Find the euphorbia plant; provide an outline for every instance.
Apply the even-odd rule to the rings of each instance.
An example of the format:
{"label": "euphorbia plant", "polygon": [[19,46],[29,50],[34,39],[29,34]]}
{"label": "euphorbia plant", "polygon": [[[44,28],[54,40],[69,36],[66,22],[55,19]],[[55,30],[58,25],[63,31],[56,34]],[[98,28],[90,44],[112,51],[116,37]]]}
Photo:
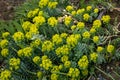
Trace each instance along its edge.
{"label": "euphorbia plant", "polygon": [[71,5],[66,6],[64,10],[64,7],[60,7],[61,1],[53,0],[40,0],[38,4],[40,6],[35,9],[28,12],[26,18],[21,26],[23,26],[22,27],[24,31],[22,32],[18,31],[11,35],[7,32],[3,33],[2,39],[0,42],[1,52],[1,56],[5,58],[6,59],[6,63],[5,70],[1,71],[0,79],[5,80],[13,79],[22,80],[20,79],[27,80],[38,80],[42,79],[55,80],[59,80],[63,79],[70,80],[68,79],[78,80],[86,78],[90,73],[91,67],[93,67],[93,65],[102,63],[101,57],[102,55],[102,59],[106,60],[105,56],[110,56],[110,57],[114,56],[116,47],[110,43],[106,45],[101,45],[103,41],[102,37],[103,35],[107,35],[105,31],[102,35],[100,31],[105,29],[102,27],[109,27],[110,23],[110,16],[106,15],[101,18],[103,19],[97,19],[98,14],[99,16],[99,9],[91,6],[86,6],[88,7],[84,8],[75,9],[75,7]]}

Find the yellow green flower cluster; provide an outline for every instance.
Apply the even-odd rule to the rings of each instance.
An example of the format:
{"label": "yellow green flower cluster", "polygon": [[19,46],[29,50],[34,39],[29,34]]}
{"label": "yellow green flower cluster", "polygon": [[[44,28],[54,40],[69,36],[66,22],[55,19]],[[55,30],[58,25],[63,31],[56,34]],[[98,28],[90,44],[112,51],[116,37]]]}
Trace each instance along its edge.
{"label": "yellow green flower cluster", "polygon": [[89,39],[90,37],[90,32],[86,31],[82,34],[82,35],[84,39]]}
{"label": "yellow green flower cluster", "polygon": [[98,46],[97,48],[97,52],[102,52],[104,48],[102,46]]}
{"label": "yellow green flower cluster", "polygon": [[20,59],[18,58],[11,58],[9,61],[10,68],[11,70],[15,69],[15,70],[19,69],[20,63]]}
{"label": "yellow green flower cluster", "polygon": [[58,34],[54,34],[56,35],[53,35],[52,40],[53,43],[57,45],[57,44],[61,44],[63,40],[62,41],[62,37]]}
{"label": "yellow green flower cluster", "polygon": [[59,2],[49,2],[48,5],[49,8],[54,8],[52,9],[56,8],[56,7],[58,3]]}
{"label": "yellow green flower cluster", "polygon": [[10,37],[10,33],[9,32],[5,32],[1,34],[3,35],[2,36],[4,39],[8,37],[9,35]]}
{"label": "yellow green flower cluster", "polygon": [[28,12],[27,16],[28,18],[32,18],[38,14],[39,10],[38,8],[33,10],[32,10]]}
{"label": "yellow green flower cluster", "polygon": [[67,75],[73,78],[73,79],[77,78],[80,74],[80,73],[79,69],[75,68],[69,68],[69,71]]}
{"label": "yellow green flower cluster", "polygon": [[0,77],[1,80],[10,80],[11,76],[11,71],[9,70],[5,70],[1,72]]}
{"label": "yellow green flower cluster", "polygon": [[78,22],[77,25],[78,30],[79,29],[83,29],[85,26],[84,22]]}
{"label": "yellow green flower cluster", "polygon": [[56,74],[51,74],[51,80],[58,80],[58,75]]}
{"label": "yellow green flower cluster", "polygon": [[82,69],[87,69],[89,64],[89,63],[88,59],[86,55],[84,55],[83,57],[82,55],[82,59],[81,57],[78,62],[78,66]]}
{"label": "yellow green flower cluster", "polygon": [[51,73],[54,73],[59,72],[59,66],[53,66],[51,70]]}
{"label": "yellow green flower cluster", "polygon": [[107,47],[107,52],[112,53],[114,50],[114,46],[109,44]]}
{"label": "yellow green flower cluster", "polygon": [[42,43],[40,39],[38,39],[34,40],[32,43],[31,41],[31,45],[30,43],[31,47],[36,47],[36,48],[40,46],[41,42]]}
{"label": "yellow green flower cluster", "polygon": [[104,21],[102,22],[106,24],[110,22],[110,18],[111,19],[109,15],[102,16],[102,19],[100,20]]}
{"label": "yellow green flower cluster", "polygon": [[68,45],[64,45],[60,47],[59,47],[55,50],[57,55],[59,56],[64,55],[68,55],[70,50]]}
{"label": "yellow green flower cluster", "polygon": [[9,53],[9,50],[5,48],[1,50],[1,54],[3,57],[7,57]]}
{"label": "yellow green flower cluster", "polygon": [[51,27],[55,27],[58,23],[58,21],[55,17],[52,17],[48,18],[48,23]]}
{"label": "yellow green flower cluster", "polygon": [[100,20],[95,20],[93,23],[93,28],[97,29],[101,27],[102,24]]}
{"label": "yellow green flower cluster", "polygon": [[45,19],[43,16],[37,16],[33,18],[33,21],[37,26],[41,26],[44,22],[45,23],[46,20]]}
{"label": "yellow green flower cluster", "polygon": [[70,11],[74,10],[74,7],[70,5],[69,4],[66,8],[67,11]]}
{"label": "yellow green flower cluster", "polygon": [[25,48],[18,50],[17,54],[18,54],[19,57],[24,57],[22,56],[27,57],[33,56],[32,55],[32,51],[34,50],[30,47],[25,47]]}
{"label": "yellow green flower cluster", "polygon": [[51,41],[47,40],[43,42],[42,46],[42,50],[43,52],[48,51],[48,52],[54,49],[54,45]]}
{"label": "yellow green flower cluster", "polygon": [[98,54],[94,52],[90,54],[90,60],[94,62],[96,62],[98,57]]}
{"label": "yellow green flower cluster", "polygon": [[100,42],[99,41],[99,36],[94,36],[93,38],[93,42],[96,43]]}
{"label": "yellow green flower cluster", "polygon": [[71,16],[66,16],[64,22],[66,26],[69,26],[72,20]]}
{"label": "yellow green flower cluster", "polygon": [[81,35],[79,34],[73,34],[69,36],[68,36],[66,41],[69,46],[74,47],[77,45],[78,41],[81,37]]}
{"label": "yellow green flower cluster", "polygon": [[38,79],[41,79],[43,75],[44,74],[40,71],[38,71],[37,74]]}
{"label": "yellow green flower cluster", "polygon": [[83,15],[83,19],[86,21],[88,21],[90,19],[90,15],[86,13],[86,14]]}
{"label": "yellow green flower cluster", "polygon": [[8,46],[9,42],[7,39],[3,39],[2,41],[1,39],[0,46],[2,48],[6,48]]}
{"label": "yellow green flower cluster", "polygon": [[42,64],[41,62],[40,67],[42,67],[46,70],[50,70],[48,69],[52,68],[52,61],[45,55],[46,56],[42,56]]}
{"label": "yellow green flower cluster", "polygon": [[38,56],[36,56],[33,58],[33,62],[37,64],[40,63],[40,57]]}
{"label": "yellow green flower cluster", "polygon": [[24,40],[24,34],[21,32],[16,32],[15,34],[14,32],[13,38],[15,42],[20,42]]}

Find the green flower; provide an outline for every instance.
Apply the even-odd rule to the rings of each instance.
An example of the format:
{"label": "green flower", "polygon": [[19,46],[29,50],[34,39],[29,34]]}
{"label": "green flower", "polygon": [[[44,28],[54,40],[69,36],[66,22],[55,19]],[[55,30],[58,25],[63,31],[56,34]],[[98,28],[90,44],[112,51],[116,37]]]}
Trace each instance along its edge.
{"label": "green flower", "polygon": [[86,13],[86,14],[83,15],[83,19],[86,21],[88,21],[90,19],[90,15]]}
{"label": "green flower", "polygon": [[20,61],[20,59],[18,58],[11,58],[9,61],[10,68],[11,70],[15,69],[15,70],[19,69]]}
{"label": "green flower", "polygon": [[7,70],[5,70],[1,72],[0,75],[0,79],[3,80],[10,80],[11,76],[11,71]]}
{"label": "green flower", "polygon": [[102,22],[106,24],[110,22],[110,18],[111,19],[109,15],[102,16],[102,19],[100,20],[104,21]]}
{"label": "green flower", "polygon": [[108,45],[107,48],[107,52],[112,53],[114,50],[116,48],[112,45]]}
{"label": "green flower", "polygon": [[7,57],[9,53],[9,50],[7,49],[2,49],[1,54],[3,57]]}
{"label": "green flower", "polygon": [[90,33],[87,31],[82,34],[82,35],[84,39],[89,39],[90,37]]}

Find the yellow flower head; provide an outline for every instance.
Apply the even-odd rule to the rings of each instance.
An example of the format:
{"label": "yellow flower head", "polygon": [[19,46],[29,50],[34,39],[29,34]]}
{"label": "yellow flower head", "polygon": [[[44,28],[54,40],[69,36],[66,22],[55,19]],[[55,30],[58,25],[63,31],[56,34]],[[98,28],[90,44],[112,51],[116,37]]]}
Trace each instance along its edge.
{"label": "yellow flower head", "polygon": [[82,35],[84,39],[86,39],[90,38],[90,33],[87,31],[82,34]]}
{"label": "yellow flower head", "polygon": [[41,79],[43,74],[41,71],[38,71],[37,73],[37,77]]}
{"label": "yellow flower head", "polygon": [[91,28],[90,31],[91,34],[93,34],[97,31],[93,28]]}
{"label": "yellow flower head", "polygon": [[82,55],[82,59],[81,57],[78,62],[78,66],[82,69],[87,69],[88,67],[88,63],[89,65],[88,59],[86,55],[84,55],[83,57]]}
{"label": "yellow flower head", "polygon": [[32,33],[32,36],[38,34],[39,32],[37,26],[34,24],[33,23],[30,27],[30,31],[28,31]]}
{"label": "yellow flower head", "polygon": [[100,20],[95,20],[93,23],[93,28],[97,29],[101,27],[102,24]]}
{"label": "yellow flower head", "polygon": [[97,52],[102,52],[104,48],[100,46],[97,47]]}
{"label": "yellow flower head", "polygon": [[73,17],[74,16],[76,15],[76,11],[72,11],[71,13]]}
{"label": "yellow flower head", "polygon": [[71,11],[74,10],[73,6],[68,5],[66,8],[67,11]]}
{"label": "yellow flower head", "polygon": [[64,64],[65,67],[68,68],[71,66],[71,62],[69,61],[65,61]]}
{"label": "yellow flower head", "polygon": [[9,52],[9,50],[7,49],[2,49],[1,51],[1,55],[4,57],[8,56]]}
{"label": "yellow flower head", "polygon": [[60,37],[63,38],[65,38],[69,35],[66,33],[61,33]]}
{"label": "yellow flower head", "polygon": [[110,17],[109,15],[102,16],[102,19],[100,19],[104,22],[102,23],[109,23],[111,18]]}
{"label": "yellow flower head", "polygon": [[41,44],[41,40],[39,39],[37,39],[30,44],[32,48],[33,47],[37,47]]}
{"label": "yellow flower head", "polygon": [[39,7],[42,8],[48,5],[49,1],[50,0],[40,0],[39,3]]}
{"label": "yellow flower head", "polygon": [[83,76],[87,76],[88,74],[88,69],[84,69],[86,70],[82,70],[82,74]]}
{"label": "yellow flower head", "polygon": [[52,61],[51,60],[47,58],[47,59],[42,60],[42,64],[39,65],[44,68],[46,70],[50,70],[48,69],[52,68]]}
{"label": "yellow flower head", "polygon": [[17,70],[18,68],[19,70],[20,60],[19,58],[11,58],[9,61],[10,68],[11,70],[13,69]]}
{"label": "yellow flower head", "polygon": [[72,20],[71,16],[66,16],[64,22],[66,26],[69,26]]}
{"label": "yellow flower head", "polygon": [[20,49],[20,51],[19,49],[17,53],[18,55],[20,57],[24,56],[23,49]]}
{"label": "yellow flower head", "polygon": [[10,37],[10,33],[9,32],[5,32],[1,34],[3,35],[2,36],[4,39],[8,37],[9,35]]}
{"label": "yellow flower head", "polygon": [[42,60],[44,60],[48,58],[47,55],[43,55],[45,56],[42,56]]}
{"label": "yellow flower head", "polygon": [[61,44],[62,43],[62,39],[59,34],[55,34],[54,36],[53,34],[52,41],[53,43],[57,45],[57,44]]}
{"label": "yellow flower head", "polygon": [[77,14],[81,14],[85,11],[84,7],[83,9],[79,9],[77,10]]}
{"label": "yellow flower head", "polygon": [[67,75],[73,78],[77,78],[78,77],[80,73],[79,69],[75,68],[69,68],[69,73],[68,71]]}
{"label": "yellow flower head", "polygon": [[49,8],[56,8],[56,7],[58,3],[59,2],[49,2],[48,5]]}
{"label": "yellow flower head", "polygon": [[86,13],[86,14],[83,15],[83,19],[86,21],[88,21],[90,19],[90,15]]}
{"label": "yellow flower head", "polygon": [[91,11],[92,10],[92,6],[87,6],[86,9],[87,11]]}
{"label": "yellow flower head", "polygon": [[39,8],[32,10],[28,12],[27,16],[28,18],[32,18],[38,14],[39,10]]}
{"label": "yellow flower head", "polygon": [[10,80],[11,76],[11,71],[7,70],[3,70],[5,71],[1,71],[0,78],[2,80]]}
{"label": "yellow flower head", "polygon": [[107,52],[112,53],[113,52],[115,47],[112,45],[108,45],[107,48]]}
{"label": "yellow flower head", "polygon": [[53,46],[54,46],[52,42],[47,40],[43,42],[42,47],[42,51],[45,52],[43,51],[48,51],[48,52],[52,50],[53,50]]}
{"label": "yellow flower head", "polygon": [[76,44],[77,46],[78,41],[81,37],[81,35],[79,34],[74,34],[70,35],[69,38],[68,36],[66,41],[69,46],[74,47]]}
{"label": "yellow flower head", "polygon": [[64,63],[66,60],[67,62],[69,57],[65,55],[62,57],[61,56],[61,61]]}
{"label": "yellow flower head", "polygon": [[63,65],[61,63],[58,68],[59,68],[60,71],[63,67]]}
{"label": "yellow flower head", "polygon": [[51,73],[54,73],[59,72],[59,66],[53,66],[52,70],[51,68]]}
{"label": "yellow flower head", "polygon": [[52,27],[54,27],[58,24],[58,20],[54,17],[50,17],[48,20],[48,24]]}
{"label": "yellow flower head", "polygon": [[15,42],[22,42],[20,41],[24,40],[24,34],[21,32],[16,32],[15,34],[14,32],[13,38]]}
{"label": "yellow flower head", "polygon": [[72,25],[71,28],[72,32],[73,31],[78,27],[76,25]]}
{"label": "yellow flower head", "polygon": [[40,57],[39,56],[35,56],[33,59],[33,62],[37,64],[40,62]]}
{"label": "yellow flower head", "polygon": [[7,47],[9,43],[7,39],[3,39],[2,41],[1,39],[0,46],[2,48],[3,48]]}
{"label": "yellow flower head", "polygon": [[51,80],[58,80],[58,75],[56,74],[51,74]]}
{"label": "yellow flower head", "polygon": [[33,35],[31,32],[27,32],[25,35],[25,36],[28,40],[32,39]]}
{"label": "yellow flower head", "polygon": [[83,29],[85,26],[84,22],[78,22],[77,25],[78,30],[79,29]]}
{"label": "yellow flower head", "polygon": [[43,11],[39,11],[38,16],[43,16],[44,12]]}
{"label": "yellow flower head", "polygon": [[33,49],[31,47],[27,47],[23,49],[24,56],[27,57],[33,56],[32,55],[32,53]]}
{"label": "yellow flower head", "polygon": [[29,31],[30,30],[30,26],[32,23],[28,21],[24,21],[26,22],[23,22],[22,27],[24,30],[25,31]]}
{"label": "yellow flower head", "polygon": [[99,41],[99,36],[94,36],[93,38],[93,42],[96,43],[100,42]]}
{"label": "yellow flower head", "polygon": [[69,54],[69,50],[70,50],[68,46],[69,45],[64,45],[60,47],[59,47],[55,50],[57,55],[59,56],[64,55],[68,55]]}
{"label": "yellow flower head", "polygon": [[45,23],[46,20],[45,19],[43,16],[37,16],[33,18],[33,22],[38,26],[43,25],[41,24]]}
{"label": "yellow flower head", "polygon": [[96,62],[98,57],[98,54],[94,52],[90,54],[90,60],[94,62]]}
{"label": "yellow flower head", "polygon": [[98,7],[97,9],[96,7],[94,10],[94,13],[98,13],[99,11]]}

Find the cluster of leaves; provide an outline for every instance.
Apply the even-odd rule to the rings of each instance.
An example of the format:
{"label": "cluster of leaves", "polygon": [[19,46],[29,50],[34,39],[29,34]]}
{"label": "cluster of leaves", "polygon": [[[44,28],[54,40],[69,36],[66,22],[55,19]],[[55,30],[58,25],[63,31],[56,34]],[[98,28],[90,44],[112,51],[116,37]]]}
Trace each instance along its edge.
{"label": "cluster of leaves", "polygon": [[[102,18],[98,19],[99,14],[101,11],[99,9],[92,6],[88,6],[84,8],[81,8],[77,9],[73,6],[68,4],[68,0],[39,0],[41,1],[36,1],[38,5],[30,5],[35,7],[31,10],[25,11],[23,8],[22,11],[27,14],[21,15],[20,19],[23,18],[23,20],[20,26],[17,21],[11,23],[13,24],[10,28],[6,28],[8,32],[6,32],[2,33],[0,43],[0,50],[1,54],[0,54],[4,59],[5,57],[6,63],[5,70],[1,71],[0,78],[0,79],[5,80],[14,79],[21,80],[37,80],[41,79],[62,80],[62,79],[66,80],[73,79],[78,80],[86,78],[88,75],[92,74],[93,69],[96,64],[101,64],[110,61],[116,57],[120,57],[119,52],[120,54],[118,47],[120,46],[116,45],[120,42],[119,38],[116,39],[118,33],[115,32],[112,26],[109,22],[110,22],[110,17],[111,16],[107,15],[102,16]],[[115,36],[115,39],[110,39]],[[16,27],[12,26],[14,25],[18,27]],[[60,6],[63,5],[65,6]]]}

